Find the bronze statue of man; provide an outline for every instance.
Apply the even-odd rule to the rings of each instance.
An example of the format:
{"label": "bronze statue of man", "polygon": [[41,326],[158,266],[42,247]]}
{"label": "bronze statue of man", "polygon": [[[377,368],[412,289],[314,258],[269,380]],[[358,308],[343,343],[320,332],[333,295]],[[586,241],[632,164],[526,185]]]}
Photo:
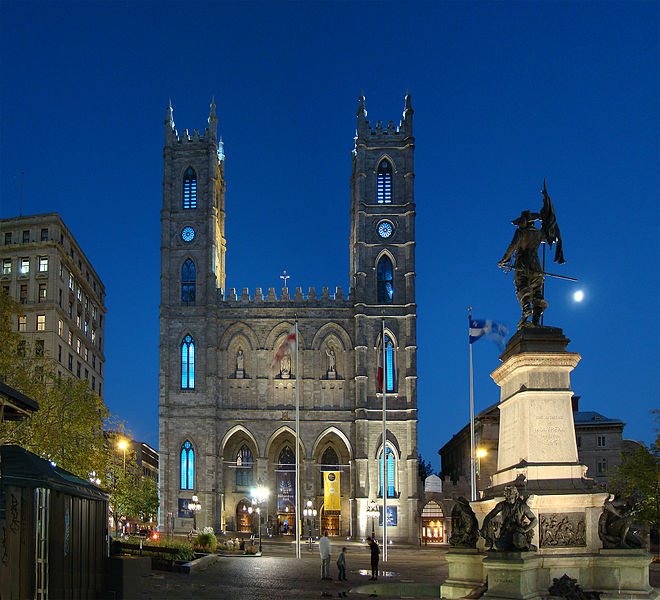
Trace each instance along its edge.
{"label": "bronze statue of man", "polygon": [[[516,485],[507,485],[504,489],[504,500],[500,501],[484,518],[480,534],[492,548],[493,543],[498,550],[509,551],[537,551],[536,546],[531,543],[535,527],[537,523],[537,518],[526,503],[526,499],[521,497]],[[490,522],[501,512],[502,516],[502,525],[498,534],[495,538],[489,528]]]}
{"label": "bronze statue of man", "polygon": [[[498,264],[500,268],[513,269],[517,298],[522,310],[521,318],[518,324],[518,329],[528,326],[539,326],[541,317],[548,304],[544,297],[544,272],[538,254],[540,243],[556,244],[555,261],[561,264],[565,262],[563,255],[561,235],[555,217],[554,208],[548,195],[544,180],[543,197],[543,206],[540,213],[533,213],[526,209],[512,223],[518,227],[510,244]],[[542,221],[541,229],[535,226],[536,221]]]}

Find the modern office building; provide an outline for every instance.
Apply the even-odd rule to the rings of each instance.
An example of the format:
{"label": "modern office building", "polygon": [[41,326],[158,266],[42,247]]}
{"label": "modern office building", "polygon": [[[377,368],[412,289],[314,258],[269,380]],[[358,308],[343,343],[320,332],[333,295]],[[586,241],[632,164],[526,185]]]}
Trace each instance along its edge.
{"label": "modern office building", "polygon": [[103,397],[104,364],[105,360],[103,351],[105,306],[105,291],[103,283],[77,242],[58,214],[50,213],[30,216],[22,216],[0,220],[0,290],[20,302],[22,314],[18,316],[15,328],[21,334],[22,351],[50,357],[57,363],[57,372],[62,375],[68,374],[89,381],[89,388]]}

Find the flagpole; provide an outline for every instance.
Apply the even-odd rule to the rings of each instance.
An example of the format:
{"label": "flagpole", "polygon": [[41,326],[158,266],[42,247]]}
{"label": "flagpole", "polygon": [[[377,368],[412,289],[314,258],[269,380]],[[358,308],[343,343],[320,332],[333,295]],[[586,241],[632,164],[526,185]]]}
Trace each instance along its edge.
{"label": "flagpole", "polygon": [[295,326],[295,376],[296,380],[295,391],[295,410],[296,418],[295,427],[296,447],[295,462],[296,466],[295,475],[295,517],[296,521],[295,525],[296,537],[296,558],[301,560],[301,541],[300,530],[301,526],[300,509],[300,407],[299,386],[300,382],[299,377],[299,350],[298,327],[298,321],[296,315]]}
{"label": "flagpole", "polygon": [[476,482],[475,459],[475,431],[474,408],[474,393],[473,370],[473,361],[472,344],[470,338],[470,330],[472,321],[471,314],[472,307],[469,305],[468,310],[469,328],[468,332],[469,350],[469,376],[470,380],[469,389],[470,434],[470,482],[471,500],[476,502]]}
{"label": "flagpole", "polygon": [[385,328],[385,321],[383,318],[381,335],[382,345],[383,381],[382,389],[383,407],[383,501],[383,562],[387,562],[387,487],[388,481],[387,477],[388,473],[387,460],[387,447],[386,443],[387,439],[387,384],[388,386],[386,355]]}

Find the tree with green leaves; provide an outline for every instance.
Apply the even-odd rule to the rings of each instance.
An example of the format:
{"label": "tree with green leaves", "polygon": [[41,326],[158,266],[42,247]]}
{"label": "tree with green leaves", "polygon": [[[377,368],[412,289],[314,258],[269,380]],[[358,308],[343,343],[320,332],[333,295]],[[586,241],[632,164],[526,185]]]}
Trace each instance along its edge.
{"label": "tree with green leaves", "polygon": [[34,351],[16,331],[14,326],[20,313],[20,304],[0,291],[0,378],[6,383],[39,403],[39,410],[25,420],[0,423],[0,443],[18,445],[85,479],[89,478],[92,472],[103,473],[107,470],[107,456],[103,431],[104,420],[109,417],[109,412],[102,399],[89,389],[88,382],[72,377],[59,377],[53,360]]}
{"label": "tree with green leaves", "polygon": [[[640,444],[632,450],[625,452],[622,458],[622,462],[610,477],[610,487],[611,491],[624,497],[637,493],[640,499],[639,509],[636,518],[638,522],[648,525],[658,535],[660,527],[660,431],[656,429],[656,440],[654,444],[648,446]],[[655,420],[660,421],[660,411],[654,409]]]}
{"label": "tree with green leaves", "polygon": [[433,473],[433,469],[432,465],[430,461],[425,461],[422,455],[418,453],[418,475],[422,482],[429,476]]}

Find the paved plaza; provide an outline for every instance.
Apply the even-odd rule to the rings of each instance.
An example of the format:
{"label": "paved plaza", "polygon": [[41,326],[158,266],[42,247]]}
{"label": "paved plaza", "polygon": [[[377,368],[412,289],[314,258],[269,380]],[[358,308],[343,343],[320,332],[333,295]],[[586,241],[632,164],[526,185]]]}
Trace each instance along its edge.
{"label": "paved plaza", "polygon": [[[301,561],[296,559],[294,544],[265,542],[263,557],[239,556],[223,557],[203,571],[186,574],[152,571],[125,597],[131,600],[291,600],[335,597],[395,599],[402,598],[439,598],[439,586],[447,578],[448,570],[446,558],[447,548],[434,547],[396,546],[391,548],[387,565],[382,563],[378,582],[369,581],[370,569],[369,552],[366,544],[333,540],[332,582],[320,580],[320,560],[316,543],[311,551],[304,544]],[[347,546],[347,582],[337,582],[335,559],[342,545]],[[657,590],[660,586],[660,563],[655,563],[650,570],[651,583]]]}
{"label": "paved plaza", "polygon": [[[223,599],[234,600],[285,600],[331,597],[369,598],[374,593],[379,598],[439,598],[439,584],[447,577],[446,549],[434,547],[422,548],[414,546],[391,548],[387,565],[382,563],[378,582],[371,582],[369,550],[366,544],[333,541],[332,581],[326,582],[320,580],[320,559],[316,543],[311,551],[304,545],[301,561],[296,559],[294,544],[264,544],[264,552],[262,557],[223,557],[205,570],[191,575],[154,571],[142,581],[139,589],[127,596],[132,600],[154,599],[199,600]],[[335,559],[342,545],[347,546],[347,582],[337,582]]]}

